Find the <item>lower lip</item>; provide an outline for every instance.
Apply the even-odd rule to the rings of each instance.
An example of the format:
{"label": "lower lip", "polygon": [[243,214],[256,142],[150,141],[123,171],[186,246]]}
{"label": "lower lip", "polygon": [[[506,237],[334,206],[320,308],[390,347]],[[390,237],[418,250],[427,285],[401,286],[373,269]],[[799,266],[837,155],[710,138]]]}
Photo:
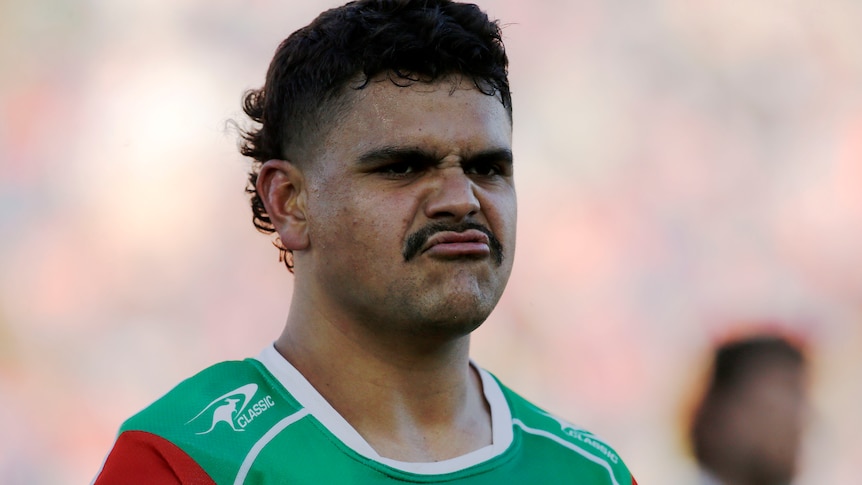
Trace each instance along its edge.
{"label": "lower lip", "polygon": [[447,258],[454,258],[466,256],[486,256],[490,255],[490,248],[486,243],[478,242],[460,242],[456,243],[446,243],[436,244],[424,252],[431,256]]}

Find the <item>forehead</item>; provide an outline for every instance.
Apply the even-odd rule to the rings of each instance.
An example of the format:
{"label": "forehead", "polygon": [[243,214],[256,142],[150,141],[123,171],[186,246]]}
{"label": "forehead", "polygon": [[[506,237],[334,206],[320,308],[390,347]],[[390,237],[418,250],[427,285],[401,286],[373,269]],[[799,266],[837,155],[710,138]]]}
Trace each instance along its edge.
{"label": "forehead", "polygon": [[396,84],[387,77],[373,79],[363,88],[354,92],[348,107],[335,122],[325,142],[326,150],[350,151],[360,153],[379,146],[411,146],[448,154],[476,150],[511,147],[512,127],[508,113],[498,97],[482,93],[470,81],[451,77],[430,83],[418,82],[405,86]]}

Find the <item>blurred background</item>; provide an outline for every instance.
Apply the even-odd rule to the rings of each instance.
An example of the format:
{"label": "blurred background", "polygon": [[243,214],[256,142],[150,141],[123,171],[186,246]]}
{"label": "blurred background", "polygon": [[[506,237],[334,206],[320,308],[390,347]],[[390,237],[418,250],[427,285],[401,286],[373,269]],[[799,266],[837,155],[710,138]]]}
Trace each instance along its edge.
{"label": "blurred background", "polygon": [[[483,0],[480,5],[504,24],[515,107],[515,149],[519,198],[519,239],[514,273],[501,304],[473,339],[473,358],[538,404],[601,435],[615,446],[643,484],[689,484],[696,472],[685,443],[685,424],[713,343],[763,325],[804,338],[813,356],[811,416],[798,484],[857,484],[862,433],[862,4],[848,0],[723,2],[585,0]],[[253,356],[279,334],[286,316],[292,281],[267,238],[254,230],[244,192],[246,164],[227,121],[240,120],[241,93],[262,83],[271,54],[283,38],[338,1],[260,0],[7,0],[0,3],[0,427],[0,482],[7,484],[85,484],[95,475],[123,420],[196,371],[217,361]]]}

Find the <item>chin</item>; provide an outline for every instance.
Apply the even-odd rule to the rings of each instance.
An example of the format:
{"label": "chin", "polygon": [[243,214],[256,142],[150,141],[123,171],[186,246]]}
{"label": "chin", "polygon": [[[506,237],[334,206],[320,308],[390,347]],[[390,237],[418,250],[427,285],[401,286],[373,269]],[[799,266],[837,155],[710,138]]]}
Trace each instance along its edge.
{"label": "chin", "polygon": [[458,316],[448,320],[437,318],[432,321],[427,321],[420,323],[415,323],[412,327],[414,335],[435,339],[446,340],[451,340],[466,336],[478,328],[484,321],[484,319],[475,320],[473,319],[468,319]]}
{"label": "chin", "polygon": [[450,301],[442,308],[437,311],[430,314],[428,321],[432,326],[449,333],[460,336],[467,335],[479,327],[487,318],[493,309],[494,305],[473,300],[469,303],[458,304],[455,302]]}
{"label": "chin", "polygon": [[433,285],[418,285],[405,292],[402,287],[391,287],[388,296],[394,299],[375,308],[385,307],[397,309],[397,314],[392,316],[398,327],[411,329],[414,334],[432,334],[455,337],[467,335],[477,328],[487,319],[499,300],[502,293],[502,288],[499,282],[478,281],[474,278],[466,281],[456,276],[442,280]]}

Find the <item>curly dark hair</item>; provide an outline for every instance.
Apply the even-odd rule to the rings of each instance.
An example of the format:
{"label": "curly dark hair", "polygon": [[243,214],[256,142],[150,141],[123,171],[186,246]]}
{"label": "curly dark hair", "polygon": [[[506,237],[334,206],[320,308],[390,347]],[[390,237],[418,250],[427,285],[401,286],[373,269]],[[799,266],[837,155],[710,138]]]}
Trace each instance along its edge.
{"label": "curly dark hair", "polygon": [[[498,21],[491,21],[476,5],[459,3],[448,0],[358,0],[322,13],[309,25],[296,31],[280,44],[270,64],[263,88],[247,91],[243,99],[243,111],[257,124],[255,129],[241,130],[240,153],[253,159],[245,191],[250,195],[254,226],[263,233],[272,234],[275,228],[256,189],[258,174],[263,163],[271,159],[285,159],[301,164],[305,152],[313,148],[325,133],[325,127],[342,111],[349,108],[349,91],[363,89],[373,77],[384,74],[396,85],[405,86],[418,82],[432,82],[453,74],[465,75],[484,94],[498,96],[511,118],[512,108],[508,77],[508,62]],[[277,237],[274,242],[284,263],[292,272],[292,256]]]}

